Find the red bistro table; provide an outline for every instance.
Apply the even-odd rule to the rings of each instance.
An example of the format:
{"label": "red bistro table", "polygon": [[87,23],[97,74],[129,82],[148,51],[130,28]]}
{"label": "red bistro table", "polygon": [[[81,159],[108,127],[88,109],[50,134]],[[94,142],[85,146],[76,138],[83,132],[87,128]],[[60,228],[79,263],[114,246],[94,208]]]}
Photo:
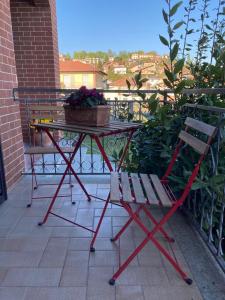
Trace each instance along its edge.
{"label": "red bistro table", "polygon": [[[94,236],[91,245],[90,250],[94,251],[93,245],[98,233],[104,214],[109,202],[109,196],[108,196],[104,206],[102,215],[97,226],[95,230],[90,229],[82,225],[67,219],[59,215],[52,212],[52,209],[60,190],[66,175],[70,171],[74,176],[87,197],[88,201],[90,201],[91,197],[103,200],[98,197],[89,194],[78,176],[72,166],[75,155],[79,149],[86,136],[90,136],[95,142],[110,172],[114,171],[113,170],[111,163],[103,147],[101,142],[101,138],[118,134],[123,133],[128,133],[128,138],[118,165],[117,171],[119,171],[123,162],[129,146],[132,137],[135,131],[142,126],[141,124],[126,122],[114,121],[110,122],[108,126],[104,127],[93,127],[81,125],[76,125],[68,124],[62,121],[56,122],[39,124],[35,124],[35,128],[45,131],[60,154],[64,160],[67,166],[62,177],[54,194],[51,201],[46,213],[42,221],[37,224],[40,226],[42,225],[47,221],[49,214],[53,215],[68,222],[94,233]],[[78,138],[74,145],[74,149],[69,160],[65,155],[60,148],[50,130],[55,130],[66,131],[80,134]]]}

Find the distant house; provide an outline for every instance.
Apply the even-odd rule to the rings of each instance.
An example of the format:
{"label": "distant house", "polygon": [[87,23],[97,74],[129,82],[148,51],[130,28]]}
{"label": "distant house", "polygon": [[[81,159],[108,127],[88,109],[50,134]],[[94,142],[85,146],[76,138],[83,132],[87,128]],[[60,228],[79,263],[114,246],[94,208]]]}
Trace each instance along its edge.
{"label": "distant house", "polygon": [[160,88],[164,86],[162,78],[160,78],[156,76],[150,76],[148,79],[147,83],[146,81],[146,88],[149,89]]}
{"label": "distant house", "polygon": [[[129,96],[125,96],[124,93],[117,92],[116,90],[127,90],[128,88],[125,77],[114,81],[110,83],[109,84],[109,90],[115,90],[115,93],[106,93],[105,96],[108,100],[116,100],[114,99],[121,100],[131,100],[135,98],[134,94],[130,94]],[[131,84],[131,89],[134,88],[134,84],[132,80],[133,79],[128,79]]]}
{"label": "distant house", "polygon": [[114,69],[113,68],[115,74],[126,74],[127,72],[127,67],[123,65],[117,65],[119,66],[115,66]]}
{"label": "distant house", "polygon": [[60,83],[62,88],[74,89],[79,88],[82,86],[86,86],[88,88],[98,88],[105,89],[106,87],[106,76],[107,74],[99,70],[94,66],[90,64],[79,62],[81,61],[69,60],[61,60],[60,63]]}

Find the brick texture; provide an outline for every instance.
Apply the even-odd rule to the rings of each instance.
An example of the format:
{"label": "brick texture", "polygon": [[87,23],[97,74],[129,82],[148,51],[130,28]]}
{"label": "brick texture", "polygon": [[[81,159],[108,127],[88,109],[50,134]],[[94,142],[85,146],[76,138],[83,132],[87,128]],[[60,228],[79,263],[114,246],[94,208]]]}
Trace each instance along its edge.
{"label": "brick texture", "polygon": [[[11,7],[12,23],[14,42],[18,83],[18,87],[47,87],[52,88],[59,87],[59,72],[58,49],[57,33],[55,0],[35,0],[35,6],[28,1],[20,0],[11,0]],[[22,105],[20,108],[24,141],[28,141],[28,131],[26,113],[25,109]]]}
{"label": "brick texture", "polygon": [[55,0],[1,0],[0,3],[0,135],[3,152],[3,156],[7,186],[10,187],[17,181],[20,176],[24,166],[23,133],[25,137],[27,133],[27,126],[24,119],[24,109],[19,106],[12,98],[12,89],[17,86],[22,87],[59,87],[59,69],[58,58],[57,35]]}
{"label": "brick texture", "polygon": [[21,125],[19,105],[15,103],[12,97],[12,88],[17,87],[17,82],[14,50],[10,11],[10,4],[9,0],[1,0],[0,5],[0,133],[3,152],[3,156],[7,185],[8,187],[17,181],[21,174],[24,165],[23,152],[23,147]]}

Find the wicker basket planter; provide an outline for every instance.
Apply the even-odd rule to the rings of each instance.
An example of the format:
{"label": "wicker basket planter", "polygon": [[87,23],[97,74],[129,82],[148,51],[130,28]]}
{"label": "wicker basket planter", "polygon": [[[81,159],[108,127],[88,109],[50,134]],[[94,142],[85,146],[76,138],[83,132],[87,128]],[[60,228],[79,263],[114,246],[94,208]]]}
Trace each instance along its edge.
{"label": "wicker basket planter", "polygon": [[93,126],[105,126],[109,124],[110,111],[110,107],[107,105],[101,105],[93,107],[87,108],[85,107],[73,106],[65,104],[64,106],[65,114],[65,119],[66,123],[71,124]]}

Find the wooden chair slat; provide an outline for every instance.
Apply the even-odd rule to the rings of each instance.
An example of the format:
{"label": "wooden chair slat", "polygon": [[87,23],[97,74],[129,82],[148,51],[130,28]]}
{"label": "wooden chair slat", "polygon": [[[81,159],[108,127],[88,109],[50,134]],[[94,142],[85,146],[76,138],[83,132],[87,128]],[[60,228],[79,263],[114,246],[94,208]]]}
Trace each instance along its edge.
{"label": "wooden chair slat", "polygon": [[155,190],[163,206],[170,207],[172,206],[172,204],[164,188],[157,175],[151,174],[150,177],[153,184]]}
{"label": "wooden chair slat", "polygon": [[63,106],[53,105],[52,106],[46,105],[32,105],[27,108],[31,111],[64,111],[64,110]]}
{"label": "wooden chair slat", "polygon": [[198,153],[202,154],[206,154],[209,148],[209,145],[200,140],[199,139],[184,131],[181,131],[179,135],[179,138],[182,140],[197,151]]}
{"label": "wooden chair slat", "polygon": [[185,121],[185,125],[205,134],[211,137],[213,137],[215,135],[216,131],[216,127],[213,126],[205,123],[201,121],[188,117],[187,117]]}
{"label": "wooden chair slat", "polygon": [[146,203],[146,199],[144,195],[140,181],[138,174],[134,173],[131,173],[131,178],[134,192],[136,201],[138,203]]}
{"label": "wooden chair slat", "polygon": [[119,173],[115,172],[111,172],[111,182],[110,186],[111,184],[110,195],[110,200],[116,202],[120,202],[120,197],[119,180]]}
{"label": "wooden chair slat", "polygon": [[62,115],[56,114],[52,115],[54,114],[31,114],[30,116],[30,120],[34,120],[49,119],[57,121],[60,120],[64,120],[64,116]]}
{"label": "wooden chair slat", "polygon": [[159,202],[156,196],[151,183],[149,178],[147,174],[140,174],[140,175],[142,182],[143,185],[146,193],[146,195],[150,203],[151,204],[155,205],[159,205]]}
{"label": "wooden chair slat", "polygon": [[[24,154],[34,155],[37,154],[57,154],[59,153],[57,149],[54,147],[44,147],[38,146],[36,147],[31,147],[25,150]],[[65,153],[73,153],[73,149],[74,148],[64,147],[60,149]]]}
{"label": "wooden chair slat", "polygon": [[122,194],[123,201],[128,202],[133,202],[133,198],[131,192],[130,184],[128,174],[127,172],[122,172],[121,175]]}

